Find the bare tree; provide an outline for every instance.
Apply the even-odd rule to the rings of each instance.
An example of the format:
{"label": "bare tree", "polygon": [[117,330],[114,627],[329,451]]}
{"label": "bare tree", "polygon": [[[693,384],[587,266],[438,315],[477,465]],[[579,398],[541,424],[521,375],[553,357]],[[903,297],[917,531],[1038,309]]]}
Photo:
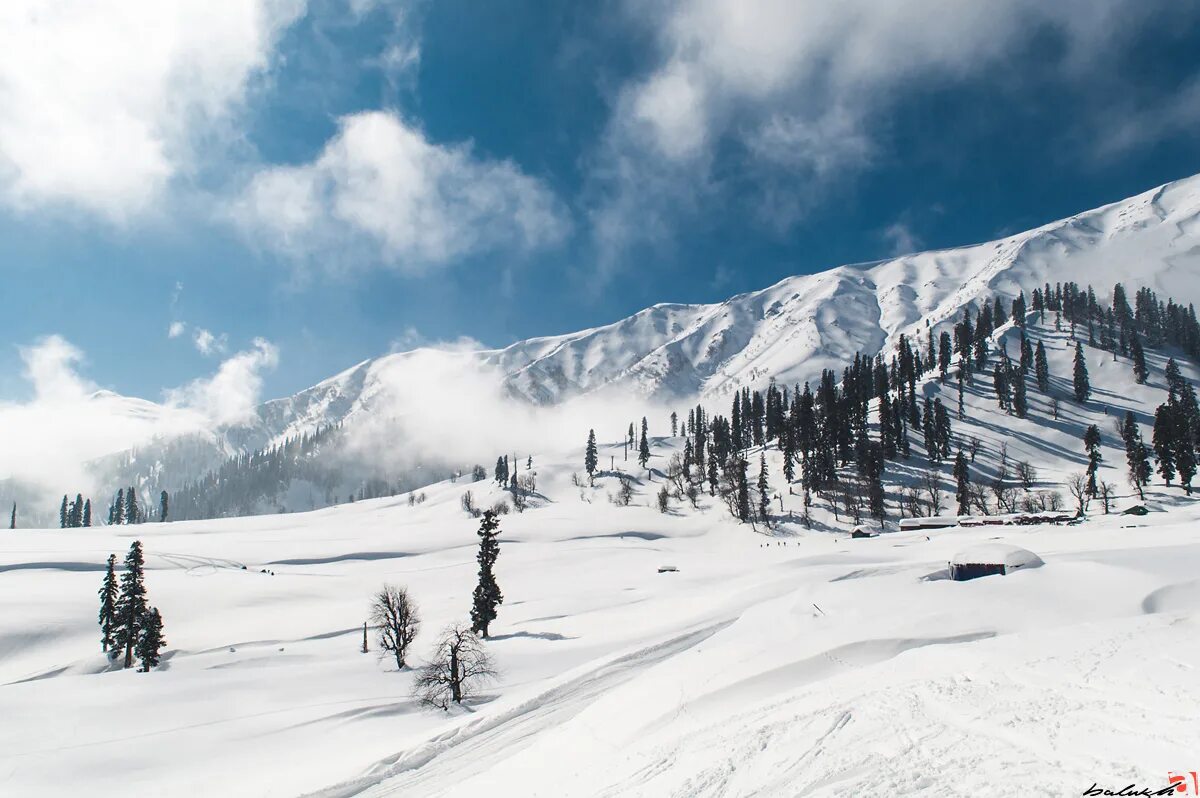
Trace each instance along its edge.
{"label": "bare tree", "polygon": [[970,436],[968,440],[968,448],[967,446],[970,461],[973,465],[981,448],[981,439],[977,436]]}
{"label": "bare tree", "polygon": [[699,489],[693,484],[689,483],[684,492],[693,509],[698,509],[698,503]]}
{"label": "bare tree", "polygon": [[474,502],[473,491],[467,490],[462,494],[461,501],[461,505],[463,510],[473,517],[477,517],[481,514]]}
{"label": "bare tree", "polygon": [[454,624],[444,629],[429,663],[422,667],[414,682],[414,695],[422,704],[446,710],[453,703],[459,703],[475,694],[479,686],[495,678],[497,673],[480,639],[465,625]]}
{"label": "bare tree", "polygon": [[943,508],[940,473],[935,469],[932,468],[925,471],[922,478],[922,486],[925,492],[929,506],[931,516],[935,516],[940,515]]}
{"label": "bare tree", "polygon": [[1036,468],[1027,461],[1018,461],[1015,466],[1015,472],[1023,490],[1030,491],[1037,478],[1037,473]]}
{"label": "bare tree", "polygon": [[675,496],[679,497],[683,495],[686,489],[687,480],[684,471],[682,457],[677,453],[672,455],[667,465],[666,472],[666,480],[673,487]]}
{"label": "bare tree", "polygon": [[1067,484],[1067,488],[1071,496],[1076,500],[1078,509],[1077,516],[1083,516],[1089,498],[1088,487],[1088,477],[1084,474],[1076,474],[1069,477]]}
{"label": "bare tree", "polygon": [[1055,420],[1059,419],[1060,401],[1056,396],[1051,399],[1051,405],[1052,415]]}
{"label": "bare tree", "polygon": [[1047,508],[1052,511],[1058,511],[1062,509],[1063,505],[1063,496],[1057,491],[1046,491],[1042,493],[1045,498]]}
{"label": "bare tree", "polygon": [[987,487],[980,483],[968,483],[967,489],[968,491],[969,504],[974,505],[981,515],[989,515],[990,511],[987,499]]}
{"label": "bare tree", "polygon": [[1100,481],[1098,485],[1098,495],[1101,500],[1104,514],[1109,514],[1112,503],[1115,498],[1115,486],[1105,481]]}
{"label": "bare tree", "polygon": [[670,507],[670,493],[667,486],[663,485],[657,495],[657,505],[659,512],[664,514],[668,512]]}
{"label": "bare tree", "polygon": [[1011,513],[1017,511],[1018,493],[1016,487],[1007,484],[1003,482],[995,482],[991,484],[992,493],[996,500],[998,508],[998,512],[1005,513]]}
{"label": "bare tree", "polygon": [[399,669],[404,669],[407,652],[410,645],[417,635],[420,627],[420,618],[418,608],[404,588],[386,584],[375,594],[371,605],[370,622],[377,630],[379,645],[382,651],[391,652]]}
{"label": "bare tree", "polygon": [[901,514],[916,518],[922,515],[920,492],[919,488],[914,485],[908,485],[902,488],[900,496],[900,502]]}

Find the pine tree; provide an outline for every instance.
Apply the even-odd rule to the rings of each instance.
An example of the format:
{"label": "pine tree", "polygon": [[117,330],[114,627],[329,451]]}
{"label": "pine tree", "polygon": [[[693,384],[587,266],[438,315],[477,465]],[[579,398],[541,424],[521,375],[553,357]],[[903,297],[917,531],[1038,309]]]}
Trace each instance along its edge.
{"label": "pine tree", "polygon": [[1048,360],[1043,342],[1039,341],[1036,348],[1035,355],[1035,374],[1038,390],[1044,394],[1049,392],[1049,373]]}
{"label": "pine tree", "polygon": [[69,519],[68,508],[68,498],[66,494],[64,494],[62,500],[60,508],[60,528],[67,528]]}
{"label": "pine tree", "polygon": [[98,618],[98,622],[102,630],[102,651],[107,652],[113,643],[113,627],[116,620],[116,611],[118,596],[118,584],[115,570],[116,554],[109,554],[104,580],[98,593],[100,598],[100,608]]}
{"label": "pine tree", "polygon": [[113,640],[114,650],[125,650],[124,668],[132,667],[134,648],[146,611],[146,593],[144,583],[144,558],[141,541],[134,541],[125,559],[125,570],[120,579],[120,593],[116,604],[115,623],[113,630]]}
{"label": "pine tree", "polygon": [[169,510],[169,496],[167,490],[162,490],[160,496],[160,515],[159,522],[165,522],[167,521]]}
{"label": "pine tree", "polygon": [[1081,344],[1077,342],[1075,350],[1073,382],[1075,396],[1078,402],[1085,403],[1090,396],[1091,390],[1085,357]]}
{"label": "pine tree", "polygon": [[92,527],[92,510],[90,501],[90,497],[84,504],[82,518],[82,527]]}
{"label": "pine tree", "polygon": [[499,520],[493,511],[489,510],[484,512],[480,527],[477,533],[480,539],[480,545],[477,557],[479,568],[479,580],[474,592],[471,613],[472,631],[487,639],[490,623],[496,619],[498,605],[503,603],[503,596],[495,578],[493,568],[499,553]]}
{"label": "pine tree", "polygon": [[708,457],[708,468],[707,475],[709,484],[710,496],[715,496],[719,476],[716,455]]}
{"label": "pine tree", "polygon": [[1028,410],[1025,373],[1023,369],[1017,368],[1012,371],[1010,375],[1012,382],[1012,405],[1015,415],[1019,418],[1026,418]]}
{"label": "pine tree", "polygon": [[145,615],[143,623],[139,631],[135,647],[137,657],[141,664],[140,672],[148,672],[160,663],[160,650],[166,643],[163,633],[163,624],[161,616],[157,608],[150,607]]}
{"label": "pine tree", "polygon": [[1147,380],[1149,372],[1146,364],[1144,351],[1139,337],[1135,331],[1131,336],[1129,344],[1134,376],[1136,384],[1145,384]]}
{"label": "pine tree", "polygon": [[17,506],[14,501],[12,508],[10,519],[10,529],[16,529],[16,522]]}
{"label": "pine tree", "polygon": [[585,469],[591,481],[593,478],[598,465],[598,455],[594,429],[590,430],[585,450]]}
{"label": "pine tree", "polygon": [[124,489],[119,489],[113,504],[110,506],[109,519],[109,525],[117,525],[123,523],[125,506],[124,493]]}
{"label": "pine tree", "polygon": [[131,486],[126,490],[124,519],[126,524],[135,524],[140,523],[141,519],[140,514],[140,508],[136,496],[135,488]]}
{"label": "pine tree", "polygon": [[650,452],[648,440],[648,424],[646,418],[643,416],[641,427],[641,433],[638,452],[638,460],[642,467],[646,469],[650,456]]}
{"label": "pine tree", "polygon": [[1097,491],[1096,476],[1102,458],[1101,449],[1101,434],[1099,428],[1095,425],[1089,425],[1085,432],[1083,440],[1088,459],[1087,476],[1088,480],[1087,489],[1089,496],[1095,497]]}
{"label": "pine tree", "polygon": [[83,511],[84,503],[81,494],[77,494],[75,501],[71,505],[69,524],[72,528],[78,528],[84,526],[83,521]]}
{"label": "pine tree", "polygon": [[1156,456],[1159,472],[1168,487],[1171,483],[1175,475],[1175,436],[1176,428],[1174,407],[1170,402],[1160,405],[1156,410],[1152,436],[1152,443]]}
{"label": "pine tree", "polygon": [[670,422],[671,436],[676,438],[678,431],[678,418],[676,412],[672,411],[670,418]]}
{"label": "pine tree", "polygon": [[748,462],[741,457],[737,457],[735,464],[737,471],[737,510],[739,520],[744,522],[748,520],[750,515],[750,508],[747,476]]}
{"label": "pine tree", "polygon": [[1148,452],[1141,436],[1140,430],[1133,412],[1127,410],[1122,426],[1122,437],[1125,445],[1129,480],[1139,494],[1140,499],[1144,501],[1144,487],[1149,481],[1152,473],[1148,458]]}
{"label": "pine tree", "polygon": [[968,515],[970,511],[970,489],[969,470],[966,456],[960,448],[955,459],[953,469],[953,475],[956,480],[956,494],[959,515]]}
{"label": "pine tree", "polygon": [[759,494],[759,510],[761,519],[766,526],[770,527],[770,519],[769,515],[770,507],[770,491],[765,454],[760,454],[760,468],[757,486]]}

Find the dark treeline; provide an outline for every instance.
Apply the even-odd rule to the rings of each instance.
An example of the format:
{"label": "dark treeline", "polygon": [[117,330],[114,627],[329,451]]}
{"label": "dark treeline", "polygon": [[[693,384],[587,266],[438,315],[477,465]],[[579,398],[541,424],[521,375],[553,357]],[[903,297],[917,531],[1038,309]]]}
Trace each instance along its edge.
{"label": "dark treeline", "polygon": [[[1074,400],[1083,403],[1090,399],[1091,386],[1081,342],[1129,358],[1135,381],[1144,384],[1148,377],[1144,348],[1176,348],[1193,357],[1200,353],[1200,329],[1193,306],[1162,300],[1150,289],[1139,289],[1131,306],[1123,285],[1115,285],[1111,305],[1099,302],[1093,289],[1067,283],[1033,289],[1028,307],[1023,291],[1014,300],[998,297],[967,308],[949,330],[926,329],[920,340],[901,334],[891,357],[857,355],[839,374],[825,369],[816,384],[781,388],[773,382],[764,392],[744,388],[733,396],[728,415],[716,415],[702,405],[690,409],[680,431],[687,437],[682,456],[668,466],[667,475],[679,498],[705,485],[710,495],[722,497],[731,514],[743,521],[769,523],[770,488],[765,461],[760,457],[758,480],[751,479],[747,450],[775,445],[783,453],[783,477],[790,487],[798,479],[803,490],[805,523],[814,495],[825,498],[836,515],[841,507],[856,524],[867,515],[883,520],[885,498],[882,478],[888,461],[910,459],[912,436],[916,435],[926,451],[931,514],[939,509],[937,466],[951,460],[960,513],[987,506],[982,487],[972,486],[969,463],[974,462],[975,445],[953,439],[950,409],[938,398],[921,397],[917,381],[929,375],[957,382],[957,418],[964,419],[964,386],[973,385],[975,375],[990,372],[998,404],[1003,411],[1024,418],[1029,414],[1028,391],[1034,388],[1051,398],[1051,408],[1057,407],[1044,345],[1032,346],[1024,331],[1032,312],[1041,323],[1049,311],[1058,330],[1067,325],[1077,343],[1071,384]],[[1194,392],[1172,360],[1168,365],[1169,398],[1156,415],[1154,449],[1166,484],[1177,475],[1189,493],[1200,439],[1200,417]],[[1132,485],[1140,492],[1146,480],[1145,448],[1135,430],[1123,434],[1129,454]],[[992,333],[1011,320],[1020,332],[1019,352],[992,352]],[[1001,483],[993,486],[1000,505],[1015,509],[1016,500]],[[594,439],[590,433],[584,468],[591,476],[597,468]],[[624,442],[628,450],[636,443],[632,424]],[[660,510],[667,511],[667,488],[659,495]],[[904,502],[915,513],[916,500]]]}

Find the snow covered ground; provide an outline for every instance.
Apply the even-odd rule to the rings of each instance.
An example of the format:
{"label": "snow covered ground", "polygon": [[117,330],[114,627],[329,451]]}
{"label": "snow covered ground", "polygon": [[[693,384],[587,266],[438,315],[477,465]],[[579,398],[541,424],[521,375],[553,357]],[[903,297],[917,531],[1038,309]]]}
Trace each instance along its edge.
{"label": "snow covered ground", "polygon": [[[884,535],[867,541],[788,523],[769,536],[733,522],[712,499],[662,515],[651,506],[660,482],[640,483],[631,508],[610,504],[617,480],[601,475],[593,489],[574,486],[582,446],[534,457],[540,499],[526,513],[505,515],[497,575],[505,596],[490,643],[501,677],[467,708],[449,713],[420,709],[409,696],[411,674],[358,649],[369,597],[385,581],[409,587],[426,620],[415,649],[421,659],[443,624],[466,618],[475,578],[476,523],[459,506],[465,489],[484,507],[504,495],[489,483],[445,482],[426,488],[427,501],[410,507],[406,495],[284,516],[92,529],[4,531],[0,541],[0,795],[469,795],[879,795],[1079,794],[1093,784],[1166,786],[1168,771],[1197,770],[1200,753],[1200,507],[1156,491],[1146,517],[1100,516],[1074,527],[992,527]],[[169,656],[156,672],[111,671],[99,651],[96,594],[107,554],[124,552],[135,536],[146,544],[150,600],[164,613]],[[1040,569],[960,583],[943,578],[947,560],[960,548],[995,539],[1031,549],[1046,561]],[[602,446],[600,460],[644,476],[619,448]],[[661,464],[682,442],[658,439],[654,462]]]}

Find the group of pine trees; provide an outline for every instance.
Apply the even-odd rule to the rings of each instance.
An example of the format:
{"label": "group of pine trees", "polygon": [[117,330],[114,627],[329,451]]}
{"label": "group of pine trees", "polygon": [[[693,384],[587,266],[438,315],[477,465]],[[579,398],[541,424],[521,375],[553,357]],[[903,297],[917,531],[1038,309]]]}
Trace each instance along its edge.
{"label": "group of pine trees", "polygon": [[[1030,411],[1028,392],[1031,385],[1048,397],[1056,418],[1058,410],[1044,344],[1031,345],[1025,329],[1031,310],[1044,323],[1046,312],[1054,312],[1057,329],[1067,324],[1076,340],[1070,392],[1078,403],[1089,402],[1092,390],[1081,337],[1086,333],[1088,344],[1129,358],[1136,382],[1148,379],[1144,345],[1177,347],[1194,357],[1200,354],[1200,327],[1193,307],[1161,300],[1149,289],[1138,290],[1132,307],[1122,285],[1115,286],[1111,305],[1098,302],[1094,290],[1070,282],[1034,289],[1028,309],[1023,292],[1009,302],[999,297],[981,303],[976,313],[968,307],[949,332],[929,328],[923,344],[902,334],[891,358],[857,356],[840,374],[825,369],[817,385],[789,388],[772,384],[763,392],[744,388],[734,395],[729,416],[711,415],[702,405],[689,410],[686,421],[671,413],[671,429],[686,437],[681,461],[667,470],[677,485],[676,498],[706,483],[711,496],[721,495],[735,518],[769,523],[770,489],[764,456],[760,456],[758,479],[751,480],[748,451],[776,445],[783,454],[783,477],[789,485],[800,479],[806,512],[814,495],[839,493],[856,521],[863,510],[882,520],[885,499],[882,478],[887,461],[911,457],[910,435],[920,434],[931,469],[951,459],[960,513],[979,503],[979,492],[972,490],[968,457],[960,450],[955,456],[950,413],[939,398],[921,397],[916,381],[934,372],[943,384],[953,376],[958,385],[957,417],[964,418],[964,388],[990,369],[998,404],[1005,411],[1023,419]],[[1156,412],[1153,450],[1166,483],[1175,478],[1190,492],[1200,437],[1200,417],[1194,392],[1172,360],[1168,365],[1169,400]],[[1134,419],[1123,426],[1131,482],[1140,492],[1149,478],[1148,453]],[[992,333],[1011,320],[1020,332],[1019,353],[992,352]],[[1087,490],[1095,496],[1099,451],[1098,433],[1086,442],[1089,459]],[[644,468],[649,457],[644,418],[640,442],[631,423],[625,440],[626,452],[636,445]],[[598,467],[594,429],[585,448],[584,467],[591,479]],[[659,509],[666,510],[670,494],[665,487],[659,494]]]}
{"label": "group of pine trees", "polygon": [[130,668],[136,658],[140,664],[139,670],[146,672],[160,664],[161,650],[166,643],[163,633],[163,620],[158,610],[148,604],[144,578],[144,556],[141,541],[133,541],[124,561],[124,569],[118,581],[115,554],[109,556],[104,581],[99,592],[100,604],[98,619],[102,634],[101,640],[102,648],[114,661],[123,655],[123,668]]}
{"label": "group of pine trees", "polygon": [[[69,501],[68,496],[64,494],[59,511],[60,528],[79,528],[92,526],[92,509],[90,499],[84,500],[81,494],[77,494],[73,501]],[[15,529],[15,503],[13,513],[13,526]]]}
{"label": "group of pine trees", "polygon": [[[134,524],[143,523],[151,519],[147,509],[139,503],[135,487],[131,487],[119,489],[109,509],[107,523],[111,525]],[[59,510],[60,528],[80,528],[93,526],[92,504],[90,499],[85,499],[78,493],[73,501],[64,493]],[[157,517],[158,522],[164,522],[168,519],[169,509],[169,494],[164,490],[160,493]],[[16,507],[14,502],[11,519],[11,528],[15,528]]]}

